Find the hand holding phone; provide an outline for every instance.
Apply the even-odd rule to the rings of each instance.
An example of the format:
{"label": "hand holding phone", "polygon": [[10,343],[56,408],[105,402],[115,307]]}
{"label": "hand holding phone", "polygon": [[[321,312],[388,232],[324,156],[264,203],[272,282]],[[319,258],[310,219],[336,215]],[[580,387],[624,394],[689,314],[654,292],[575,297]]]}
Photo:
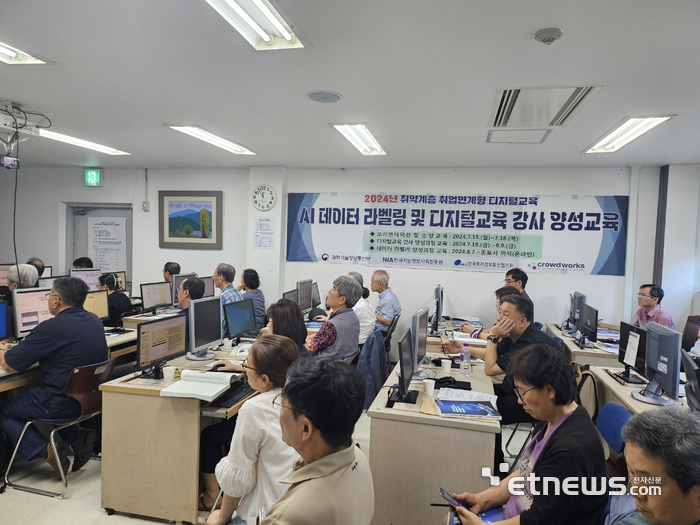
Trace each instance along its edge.
{"label": "hand holding phone", "polygon": [[447,492],[442,488],[440,488],[440,495],[451,505],[456,508],[461,507],[466,508],[465,506],[455,499],[452,495]]}

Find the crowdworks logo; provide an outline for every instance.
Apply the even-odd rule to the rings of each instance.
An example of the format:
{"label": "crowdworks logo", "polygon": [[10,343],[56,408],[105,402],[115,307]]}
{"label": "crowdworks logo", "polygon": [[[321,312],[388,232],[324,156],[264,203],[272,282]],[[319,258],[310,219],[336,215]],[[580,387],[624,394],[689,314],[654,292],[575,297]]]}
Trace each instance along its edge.
{"label": "crowdworks logo", "polygon": [[327,261],[329,258],[329,254],[325,253],[321,255],[323,256],[321,257],[323,261]]}
{"label": "crowdworks logo", "polygon": [[[584,478],[568,477],[563,480],[553,477],[540,477],[531,472],[527,477],[517,476],[511,477],[508,481],[508,490],[511,495],[518,496],[526,495],[525,489],[526,485],[530,495],[559,495],[563,494],[576,496],[581,495],[601,495],[607,493],[615,495],[623,495],[627,493],[627,483],[625,477],[599,478]],[[660,478],[633,478],[628,493],[633,496],[656,496],[661,495]],[[489,479],[491,486],[498,486],[501,481],[498,476],[493,476],[490,467],[482,467],[482,476]],[[501,463],[498,470],[502,473],[507,473],[509,469],[508,463]],[[657,485],[643,484],[639,483],[653,483]]]}
{"label": "crowdworks logo", "polygon": [[529,264],[528,263],[528,268],[530,268],[532,270],[537,270],[537,263],[533,262]]}

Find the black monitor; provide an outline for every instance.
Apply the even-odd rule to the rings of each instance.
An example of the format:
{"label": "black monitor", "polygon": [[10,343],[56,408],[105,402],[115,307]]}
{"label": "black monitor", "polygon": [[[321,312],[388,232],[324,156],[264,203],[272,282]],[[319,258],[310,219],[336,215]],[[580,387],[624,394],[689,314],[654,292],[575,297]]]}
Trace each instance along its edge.
{"label": "black monitor", "polygon": [[230,303],[224,305],[224,312],[229,333],[229,338],[236,339],[236,344],[240,341],[240,337],[246,333],[256,330],[255,318],[252,299],[246,299]]}
{"label": "black monitor", "polygon": [[[673,405],[673,400],[678,398],[680,374],[680,363],[681,333],[654,322],[649,322],[647,328],[647,343],[645,369],[645,376],[650,382],[641,392],[633,392],[632,396],[637,400],[656,405]],[[669,398],[662,396],[664,390]]]}
{"label": "black monitor", "polygon": [[94,314],[103,321],[109,319],[108,294],[107,290],[99,290],[97,291],[89,292],[83,304],[85,310]]}
{"label": "black monitor", "polygon": [[149,310],[165,306],[169,306],[172,304],[172,300],[171,291],[172,293],[171,283],[163,281],[163,282],[141,284],[140,287],[141,290],[142,306],[144,310]]}
{"label": "black monitor", "polygon": [[427,377],[424,372],[419,371],[419,367],[423,362],[427,353],[428,324],[429,308],[424,308],[413,315],[411,328],[412,336],[412,344],[414,379],[426,379]]}
{"label": "black monitor", "polygon": [[415,404],[418,396],[418,391],[410,391],[409,386],[412,379],[413,371],[413,359],[411,331],[409,328],[398,342],[400,370],[400,375],[398,383],[398,390],[393,393],[389,402],[399,402],[411,404]]}
{"label": "black monitor", "polygon": [[102,274],[102,270],[98,268],[73,268],[69,270],[70,277],[78,278],[82,280],[88,285],[89,291],[95,291],[99,290],[99,279]]}
{"label": "black monitor", "polygon": [[298,294],[298,304],[304,315],[308,314],[312,308],[312,295],[313,281],[309,279],[307,280],[297,281],[296,287]]}
{"label": "black monitor", "polygon": [[8,328],[7,315],[7,303],[3,302],[0,302],[0,337],[3,338],[8,335],[7,326]]}
{"label": "black monitor", "polygon": [[284,292],[282,298],[285,299],[289,300],[299,305],[298,292],[295,288],[294,290],[290,290],[286,292]]}
{"label": "black monitor", "polygon": [[432,322],[431,331],[429,335],[433,337],[437,337],[440,335],[438,330],[439,328],[439,323],[442,322],[442,314],[443,292],[442,286],[438,284],[434,291],[435,314]]}
{"label": "black monitor", "polygon": [[688,405],[692,410],[700,410],[700,383],[698,382],[700,377],[700,372],[697,365],[688,352],[681,348],[681,360],[686,376],[685,392]]}
{"label": "black monitor", "polygon": [[577,291],[570,298],[569,322],[572,332],[579,330],[579,323],[582,309],[587,299],[585,295]]}
{"label": "black monitor", "polygon": [[211,297],[215,295],[214,281],[212,276],[199,277],[204,282],[205,288],[203,297]]}
{"label": "black monitor", "polygon": [[214,359],[215,355],[211,350],[220,344],[222,339],[222,314],[221,299],[218,297],[208,297],[195,300],[191,300],[189,304],[189,351],[186,357],[191,360],[207,360]]}
{"label": "black monitor", "polygon": [[170,285],[171,287],[171,304],[175,306],[178,302],[178,297],[177,292],[179,288],[181,283],[185,280],[190,277],[197,277],[197,273],[190,273],[173,275]]}
{"label": "black monitor", "polygon": [[[635,368],[639,373],[644,374],[645,368],[646,342],[646,330],[621,321],[620,328],[619,353],[618,358],[619,362],[625,365],[625,371],[614,375],[628,384],[643,384],[645,381],[639,379],[631,374],[631,368]],[[635,343],[635,339],[637,340],[636,345],[636,355],[633,359]],[[637,335],[630,338],[630,334],[635,334]],[[629,344],[631,338],[633,343]]]}
{"label": "black monitor", "polygon": [[48,299],[50,292],[50,288],[26,288],[12,290],[13,298],[13,308],[15,332],[16,337],[23,337],[29,334],[31,330],[46,320],[54,317],[50,312],[48,304]]}
{"label": "black monitor", "polygon": [[52,277],[52,266],[50,265],[46,265],[45,264],[44,269],[43,273],[38,277],[45,277],[43,278]]}
{"label": "black monitor", "polygon": [[578,324],[578,328],[581,334],[580,346],[585,344],[586,337],[591,342],[597,342],[597,334],[598,310],[585,303],[581,309],[581,313]]}
{"label": "black monitor", "polygon": [[312,309],[320,306],[321,302],[319,290],[317,282],[313,282],[312,289]]}
{"label": "black monitor", "polygon": [[187,319],[185,315],[178,315],[148,322],[140,323],[137,330],[137,347],[136,366],[138,370],[152,370],[153,376],[158,379],[162,378],[161,366],[171,359],[184,355],[186,351],[186,325]]}

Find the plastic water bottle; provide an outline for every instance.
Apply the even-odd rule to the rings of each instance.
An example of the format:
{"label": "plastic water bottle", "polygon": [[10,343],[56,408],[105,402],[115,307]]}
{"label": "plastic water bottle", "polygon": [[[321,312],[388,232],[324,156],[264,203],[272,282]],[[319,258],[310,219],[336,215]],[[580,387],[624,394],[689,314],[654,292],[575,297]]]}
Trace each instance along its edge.
{"label": "plastic water bottle", "polygon": [[470,350],[468,344],[464,344],[462,350],[460,354],[460,375],[469,377],[471,374],[471,370],[470,357],[471,359]]}

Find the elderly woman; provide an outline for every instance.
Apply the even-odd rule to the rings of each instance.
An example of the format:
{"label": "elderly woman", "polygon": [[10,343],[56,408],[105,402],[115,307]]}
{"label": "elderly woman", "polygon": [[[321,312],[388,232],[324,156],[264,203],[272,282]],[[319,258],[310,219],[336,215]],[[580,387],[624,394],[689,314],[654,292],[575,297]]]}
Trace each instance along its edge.
{"label": "elderly woman", "polygon": [[[462,493],[453,496],[467,508],[458,508],[457,512],[462,524],[482,523],[477,514],[505,504],[503,524],[553,524],[580,525],[596,523],[608,501],[604,453],[601,440],[587,412],[575,402],[576,390],[574,375],[570,365],[559,350],[545,345],[532,345],[518,352],[509,365],[507,373],[513,377],[516,393],[525,410],[541,423],[522,454],[518,469],[496,486],[476,494]],[[561,482],[567,478],[574,478],[579,486],[576,495],[567,494],[562,490],[556,491],[552,483],[547,483],[547,494],[543,494],[543,478],[557,478]],[[515,477],[523,478],[524,489],[520,495],[511,495],[508,488],[509,480]],[[590,490],[597,487],[599,494],[589,495],[579,491],[584,484]],[[527,480],[530,475],[535,476],[534,486]]]}

